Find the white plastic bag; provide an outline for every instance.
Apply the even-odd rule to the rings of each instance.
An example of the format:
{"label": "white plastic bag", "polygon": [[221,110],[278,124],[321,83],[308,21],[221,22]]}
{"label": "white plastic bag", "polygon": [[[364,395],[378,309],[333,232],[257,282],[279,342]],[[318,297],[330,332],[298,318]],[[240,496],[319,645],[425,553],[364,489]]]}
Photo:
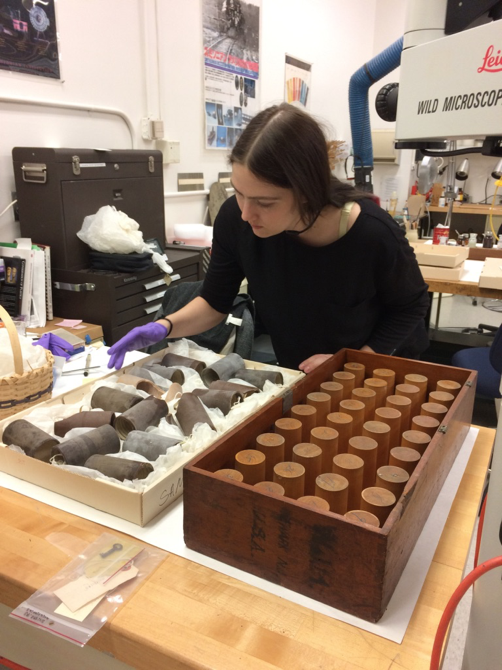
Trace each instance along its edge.
{"label": "white plastic bag", "polygon": [[142,233],[139,229],[139,224],[123,212],[111,206],[102,206],[96,214],[85,216],[81,230],[76,234],[79,238],[95,251],[106,253],[113,253],[122,254],[151,252],[150,248],[145,244]]}

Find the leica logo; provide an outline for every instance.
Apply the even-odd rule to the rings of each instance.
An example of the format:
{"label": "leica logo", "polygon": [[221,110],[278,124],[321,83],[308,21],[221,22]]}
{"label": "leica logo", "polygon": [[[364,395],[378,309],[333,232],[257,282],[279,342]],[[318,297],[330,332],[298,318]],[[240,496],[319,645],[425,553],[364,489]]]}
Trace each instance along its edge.
{"label": "leica logo", "polygon": [[485,72],[489,72],[493,73],[502,71],[502,61],[501,52],[499,49],[494,56],[494,49],[493,45],[490,45],[487,50],[483,58],[483,62],[482,66],[477,69],[478,73]]}

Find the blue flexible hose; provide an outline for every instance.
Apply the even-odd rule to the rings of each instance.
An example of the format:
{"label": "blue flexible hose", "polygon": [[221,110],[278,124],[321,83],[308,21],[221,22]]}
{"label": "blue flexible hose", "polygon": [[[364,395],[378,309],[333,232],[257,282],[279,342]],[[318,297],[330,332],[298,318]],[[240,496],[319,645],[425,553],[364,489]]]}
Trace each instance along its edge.
{"label": "blue flexible hose", "polygon": [[360,68],[352,75],[349,85],[349,107],[354,160],[354,167],[373,167],[373,151],[371,135],[368,99],[368,90],[371,85],[399,66],[403,47],[403,38],[401,37],[395,42]]}

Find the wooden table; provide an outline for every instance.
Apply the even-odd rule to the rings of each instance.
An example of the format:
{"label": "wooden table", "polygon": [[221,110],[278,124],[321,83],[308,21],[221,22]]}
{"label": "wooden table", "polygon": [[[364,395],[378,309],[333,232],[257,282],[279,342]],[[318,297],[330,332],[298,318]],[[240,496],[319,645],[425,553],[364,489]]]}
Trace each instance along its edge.
{"label": "wooden table", "polygon": [[[286,670],[427,670],[434,637],[441,614],[454,589],[461,580],[495,435],[493,429],[481,428],[402,644],[397,644],[287,601],[170,553],[158,569],[104,627],[81,649],[16,621],[8,620],[33,648],[38,634],[37,664],[29,666],[31,670],[57,670],[54,661],[43,664],[43,658],[58,643],[66,646],[59,654],[63,668],[125,667],[121,664],[110,666],[109,654],[137,670],[236,669],[267,670],[278,668]],[[11,609],[26,599],[69,562],[69,556],[54,545],[54,537],[67,544],[93,541],[106,530],[97,524],[58,510],[8,490],[0,489],[0,600]],[[28,653],[26,644],[12,660],[28,665],[23,655]],[[65,653],[72,651],[82,656],[71,663]],[[3,624],[0,628],[0,653],[9,656],[1,637]],[[95,655],[89,665],[84,664],[85,654]]]}

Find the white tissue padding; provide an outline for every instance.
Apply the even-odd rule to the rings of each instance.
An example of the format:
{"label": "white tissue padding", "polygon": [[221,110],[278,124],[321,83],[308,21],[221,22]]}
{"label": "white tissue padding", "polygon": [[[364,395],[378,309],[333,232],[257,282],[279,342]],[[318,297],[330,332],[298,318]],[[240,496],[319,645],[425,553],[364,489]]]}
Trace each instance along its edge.
{"label": "white tissue padding", "polygon": [[[34,346],[32,340],[23,336],[19,336],[19,340],[23,359],[24,372],[42,367],[47,361],[45,348],[41,346]],[[0,329],[0,377],[8,376],[14,373],[14,360],[9,337],[6,328]]]}

